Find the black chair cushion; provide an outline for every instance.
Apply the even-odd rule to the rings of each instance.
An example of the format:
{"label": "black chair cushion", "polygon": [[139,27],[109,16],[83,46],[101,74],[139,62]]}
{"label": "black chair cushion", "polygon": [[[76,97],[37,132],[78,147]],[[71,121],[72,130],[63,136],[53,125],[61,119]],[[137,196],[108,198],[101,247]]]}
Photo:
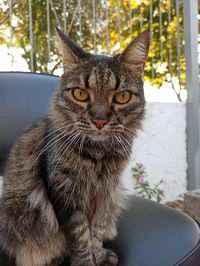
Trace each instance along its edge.
{"label": "black chair cushion", "polygon": [[44,115],[47,111],[50,98],[58,83],[58,77],[49,75],[45,75],[29,73],[5,72],[1,72],[0,75],[0,174],[2,174],[4,164],[8,154],[9,149],[13,144],[16,138],[24,127],[33,122]]}

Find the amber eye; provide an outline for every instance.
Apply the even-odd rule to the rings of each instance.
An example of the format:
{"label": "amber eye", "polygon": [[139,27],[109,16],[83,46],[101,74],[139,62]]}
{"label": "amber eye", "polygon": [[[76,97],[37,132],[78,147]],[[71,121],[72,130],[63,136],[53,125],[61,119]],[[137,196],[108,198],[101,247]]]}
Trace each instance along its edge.
{"label": "amber eye", "polygon": [[87,101],[89,97],[89,95],[87,91],[79,88],[76,88],[72,90],[72,94],[74,98],[78,101],[83,101],[81,102],[86,101]]}
{"label": "amber eye", "polygon": [[118,93],[114,96],[114,98],[115,102],[119,104],[125,104],[130,101],[132,94],[131,96],[131,92],[127,91],[122,91]]}

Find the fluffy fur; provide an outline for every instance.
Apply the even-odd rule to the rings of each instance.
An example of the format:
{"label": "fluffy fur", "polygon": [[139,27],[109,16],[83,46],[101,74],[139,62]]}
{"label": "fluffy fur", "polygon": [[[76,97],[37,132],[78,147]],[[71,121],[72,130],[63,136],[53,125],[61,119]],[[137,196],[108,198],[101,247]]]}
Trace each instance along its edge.
{"label": "fluffy fur", "polygon": [[[56,260],[65,256],[70,256],[70,266],[117,265],[117,255],[113,252],[102,247],[103,240],[115,238],[117,232],[116,227],[117,218],[125,203],[123,189],[120,182],[120,176],[128,160],[131,150],[131,146],[137,130],[140,126],[144,115],[143,70],[149,47],[149,32],[141,33],[127,48],[122,54],[111,57],[86,53],[58,29],[57,29],[61,42],[63,57],[64,73],[60,80],[60,84],[52,98],[47,116],[25,130],[12,149],[7,164],[1,202],[0,233],[0,245],[8,254],[16,260],[17,266],[35,266],[56,265]],[[121,91],[128,91],[132,97],[126,104],[120,104],[115,101],[115,95]],[[73,88],[80,88],[87,92],[89,96],[88,101],[79,101],[73,97]],[[99,121],[106,121],[99,128],[97,123],[103,123]]]}

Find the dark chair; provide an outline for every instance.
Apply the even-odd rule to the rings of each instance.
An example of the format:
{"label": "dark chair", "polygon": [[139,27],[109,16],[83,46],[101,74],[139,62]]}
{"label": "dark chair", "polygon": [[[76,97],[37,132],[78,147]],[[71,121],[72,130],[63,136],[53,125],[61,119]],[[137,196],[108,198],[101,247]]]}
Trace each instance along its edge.
{"label": "dark chair", "polygon": [[[120,261],[119,266],[171,266],[175,265],[190,266],[200,266],[200,228],[198,223],[191,218],[177,211],[157,203],[134,196],[131,198],[130,207],[122,215],[119,221],[118,226],[119,231],[118,236],[114,241],[105,244],[117,252]],[[47,111],[49,100],[54,90],[58,83],[58,77],[54,76],[29,73],[13,73],[2,72],[0,75],[0,174],[2,174],[5,161],[10,148],[21,131],[26,125],[41,117]],[[14,265],[14,262],[10,261],[6,255],[1,250],[0,255],[0,266]]]}

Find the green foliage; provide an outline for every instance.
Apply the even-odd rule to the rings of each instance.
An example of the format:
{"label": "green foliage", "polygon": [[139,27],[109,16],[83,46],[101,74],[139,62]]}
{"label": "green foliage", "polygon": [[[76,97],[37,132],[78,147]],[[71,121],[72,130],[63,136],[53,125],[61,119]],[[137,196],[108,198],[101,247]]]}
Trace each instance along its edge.
{"label": "green foliage", "polygon": [[[149,9],[150,5],[148,0],[143,0],[141,5],[139,0],[108,0],[108,22],[106,18],[106,0],[95,0],[96,33],[97,51],[111,53],[119,52],[131,41],[133,37],[139,34],[142,23],[142,30],[151,28],[150,21],[150,13]],[[145,78],[158,87],[166,80],[170,81],[172,77],[177,77],[178,73],[177,42],[178,35],[177,30],[177,19],[175,9],[175,5],[176,1],[162,0],[161,10],[159,7],[159,0],[153,0],[153,6],[152,43],[150,51],[150,55],[146,67]],[[53,72],[60,61],[56,47],[54,38],[55,34],[54,26],[57,25],[64,29],[64,14],[63,1],[57,0],[50,1],[50,36],[47,35],[47,1],[39,0],[34,0],[32,3],[33,48],[33,70],[40,72]],[[79,26],[79,17],[77,9],[77,1],[71,0],[67,0],[65,9],[66,11],[66,30],[71,38],[80,44],[80,39],[82,47],[86,50],[90,51],[94,51],[94,31],[93,8],[91,0],[81,0],[81,27],[82,33],[80,37]],[[13,46],[23,48],[23,57],[27,62],[30,69],[30,52],[29,11],[28,0],[13,0],[13,25],[12,29],[13,35]],[[0,19],[1,23],[0,30],[0,44],[6,43],[10,47],[10,38],[8,29],[10,28],[9,11],[8,0],[3,0],[0,9]],[[181,72],[180,81],[181,85],[185,83],[185,63],[183,51],[183,7],[180,3],[180,16],[179,20],[180,26],[180,68]],[[162,36],[160,39],[159,16],[160,11],[162,14]],[[169,24],[168,20],[168,12],[170,7],[171,13],[171,20]],[[48,38],[50,38],[50,55],[48,51]],[[57,17],[55,16],[56,11]]]}
{"label": "green foliage", "polygon": [[195,216],[194,219],[196,219],[200,224],[200,216]]}
{"label": "green foliage", "polygon": [[135,189],[136,194],[143,197],[147,199],[155,200],[160,203],[164,198],[164,190],[160,188],[161,186],[164,182],[163,180],[160,180],[157,184],[153,185],[147,180],[147,176],[145,168],[143,164],[142,163],[138,163],[137,162],[136,167],[132,168],[133,174],[133,178],[134,178],[136,182]]}

